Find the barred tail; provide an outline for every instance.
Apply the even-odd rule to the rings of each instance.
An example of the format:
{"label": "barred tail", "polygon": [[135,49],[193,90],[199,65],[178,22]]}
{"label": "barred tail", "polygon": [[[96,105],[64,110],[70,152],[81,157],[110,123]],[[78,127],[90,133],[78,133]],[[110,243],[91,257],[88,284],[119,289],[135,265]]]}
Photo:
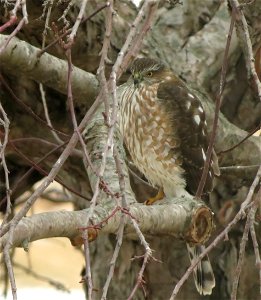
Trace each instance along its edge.
{"label": "barred tail", "polygon": [[[210,295],[215,285],[215,279],[211,264],[209,260],[208,256],[205,256],[194,269],[193,272],[194,277],[195,285],[198,291],[201,295]],[[192,246],[192,247],[187,244],[187,247],[191,263],[193,263],[198,256],[204,251],[205,247],[200,245],[198,246]]]}

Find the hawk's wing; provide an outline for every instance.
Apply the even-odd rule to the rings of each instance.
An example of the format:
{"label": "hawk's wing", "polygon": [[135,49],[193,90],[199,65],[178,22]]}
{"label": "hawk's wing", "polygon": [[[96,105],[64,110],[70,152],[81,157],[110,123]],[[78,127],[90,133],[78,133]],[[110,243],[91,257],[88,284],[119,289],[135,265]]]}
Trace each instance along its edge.
{"label": "hawk's wing", "polygon": [[[205,114],[202,106],[198,98],[189,91],[181,80],[175,79],[160,84],[158,88],[157,96],[163,107],[166,111],[166,116],[173,127],[173,139],[180,139],[180,149],[182,160],[182,167],[185,172],[185,177],[187,184],[187,189],[190,193],[195,194],[202,175],[203,168],[206,158],[208,144],[207,129],[207,125],[205,121]],[[219,175],[216,153],[213,151],[211,163],[204,190],[205,193],[210,192],[213,188],[213,183],[214,175]]]}

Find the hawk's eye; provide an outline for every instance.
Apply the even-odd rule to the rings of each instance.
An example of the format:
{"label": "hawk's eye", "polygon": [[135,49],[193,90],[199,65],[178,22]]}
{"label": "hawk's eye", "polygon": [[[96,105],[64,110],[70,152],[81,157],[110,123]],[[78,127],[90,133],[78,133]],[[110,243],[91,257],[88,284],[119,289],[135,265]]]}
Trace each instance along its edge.
{"label": "hawk's eye", "polygon": [[153,74],[153,72],[150,71],[145,74],[149,77],[151,77]]}

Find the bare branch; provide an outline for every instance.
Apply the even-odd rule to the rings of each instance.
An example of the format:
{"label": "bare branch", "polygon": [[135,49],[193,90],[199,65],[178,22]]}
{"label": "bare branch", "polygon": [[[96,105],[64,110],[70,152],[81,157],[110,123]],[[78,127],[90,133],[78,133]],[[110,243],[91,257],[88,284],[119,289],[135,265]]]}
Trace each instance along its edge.
{"label": "bare branch", "polygon": [[[0,55],[0,64],[1,70],[6,71],[14,75],[22,75],[37,81],[62,93],[67,94],[67,63],[64,61],[46,53],[44,53],[39,59],[37,56],[39,49],[29,44],[14,37],[5,50]],[[76,100],[85,103],[89,100],[93,100],[98,90],[98,82],[93,74],[88,73],[74,66],[74,71],[72,75],[72,88],[77,92],[75,96]],[[0,34],[0,45],[7,36],[1,35]]]}
{"label": "bare branch", "polygon": [[[139,239],[137,231],[132,220],[137,220],[139,229],[143,234],[154,235],[171,236],[177,238],[183,238],[191,242],[200,243],[208,237],[212,227],[212,215],[209,209],[201,202],[197,200],[181,198],[181,199],[175,198],[168,202],[161,205],[147,206],[140,204],[131,204],[129,213],[132,217],[127,220],[125,230],[125,236],[134,239]],[[80,235],[79,229],[86,226],[89,213],[89,209],[78,211],[59,211],[43,213],[24,218],[19,222],[14,231],[11,247],[23,247],[24,241],[31,242],[41,239],[59,236],[72,239],[76,236]],[[97,205],[92,216],[92,222],[94,225],[89,226],[89,229],[95,228],[95,224],[103,224],[97,229],[104,233],[112,233],[117,234],[121,221],[121,208],[119,212],[110,217],[105,223],[101,223],[110,213],[107,206],[102,207]],[[0,250],[2,251],[9,239],[8,233],[0,239]],[[196,229],[200,222],[207,222],[207,227],[199,234]],[[203,208],[207,214],[201,213]]]}

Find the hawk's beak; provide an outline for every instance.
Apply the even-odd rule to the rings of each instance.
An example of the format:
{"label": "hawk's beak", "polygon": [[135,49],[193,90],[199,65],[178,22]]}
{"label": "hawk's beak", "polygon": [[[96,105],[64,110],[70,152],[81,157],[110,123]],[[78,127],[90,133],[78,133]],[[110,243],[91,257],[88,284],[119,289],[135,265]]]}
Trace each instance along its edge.
{"label": "hawk's beak", "polygon": [[138,87],[141,81],[142,81],[142,77],[141,74],[137,73],[134,73],[133,75],[133,79],[135,87]]}

